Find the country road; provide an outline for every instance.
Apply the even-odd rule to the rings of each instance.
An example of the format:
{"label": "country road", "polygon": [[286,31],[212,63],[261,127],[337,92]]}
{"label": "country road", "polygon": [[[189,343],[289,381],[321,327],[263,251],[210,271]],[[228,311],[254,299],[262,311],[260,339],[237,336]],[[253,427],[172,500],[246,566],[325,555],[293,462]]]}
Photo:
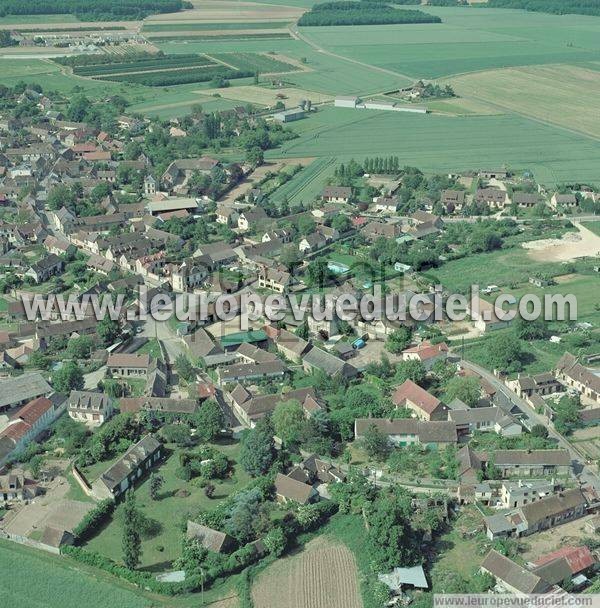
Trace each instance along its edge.
{"label": "country road", "polygon": [[545,417],[539,415],[521,398],[485,368],[466,360],[462,360],[461,365],[468,369],[475,372],[483,378],[499,391],[503,393],[523,414],[528,419],[531,426],[535,424],[540,424],[547,428],[549,436],[557,441],[559,446],[569,451],[572,461],[574,470],[579,479],[585,484],[591,485],[598,491],[600,491],[600,478],[591,466],[585,464],[586,460],[564,436],[554,430],[548,423]]}
{"label": "country road", "polygon": [[359,66],[368,68],[368,69],[396,77],[405,79],[410,82],[412,82],[416,79],[405,74],[370,64],[335,53],[324,48],[304,34],[300,33],[297,27],[294,25],[288,28],[292,36],[304,42],[318,52]]}

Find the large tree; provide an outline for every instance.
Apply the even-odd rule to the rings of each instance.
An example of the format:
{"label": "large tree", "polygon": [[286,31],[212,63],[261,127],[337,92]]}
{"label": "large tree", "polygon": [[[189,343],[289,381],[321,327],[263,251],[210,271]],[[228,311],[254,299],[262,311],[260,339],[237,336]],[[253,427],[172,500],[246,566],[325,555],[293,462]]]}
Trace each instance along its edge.
{"label": "large tree", "polygon": [[123,535],[122,539],[123,559],[127,568],[133,570],[138,566],[141,556],[140,519],[140,514],[137,508],[134,491],[130,489],[127,494],[123,509]]}
{"label": "large tree", "polygon": [[515,334],[509,332],[505,333],[500,333],[494,336],[487,341],[487,358],[490,366],[498,370],[508,372],[513,372],[520,371],[523,366],[524,353],[521,342]]}
{"label": "large tree", "polygon": [[395,492],[382,497],[373,503],[367,514],[369,529],[367,535],[367,546],[375,571],[380,572],[385,572],[397,567],[413,566],[419,562],[420,555],[419,540],[411,525],[411,517],[413,512],[410,494],[404,490],[398,489]]}
{"label": "large tree", "polygon": [[63,364],[63,366],[54,373],[52,379],[52,383],[55,390],[60,393],[68,394],[73,390],[81,390],[84,386],[84,381],[83,372],[76,362],[71,361]]}
{"label": "large tree", "polygon": [[218,403],[215,400],[211,399],[204,402],[195,417],[196,433],[201,441],[210,441],[217,437],[225,425],[225,421],[223,413]]}
{"label": "large tree", "polygon": [[240,463],[245,470],[252,476],[257,476],[266,474],[270,469],[275,459],[276,453],[273,438],[273,429],[269,418],[264,418],[259,420],[254,428],[245,433],[241,440],[240,459]]}
{"label": "large tree", "polygon": [[285,446],[297,444],[300,442],[302,434],[306,427],[306,422],[301,404],[296,400],[290,400],[279,403],[274,410],[272,417],[272,421],[275,433],[282,441]]}
{"label": "large tree", "polygon": [[446,399],[451,402],[454,399],[458,399],[462,401],[470,407],[475,407],[481,396],[481,387],[477,378],[473,377],[461,377],[457,376],[449,380],[445,387]]}

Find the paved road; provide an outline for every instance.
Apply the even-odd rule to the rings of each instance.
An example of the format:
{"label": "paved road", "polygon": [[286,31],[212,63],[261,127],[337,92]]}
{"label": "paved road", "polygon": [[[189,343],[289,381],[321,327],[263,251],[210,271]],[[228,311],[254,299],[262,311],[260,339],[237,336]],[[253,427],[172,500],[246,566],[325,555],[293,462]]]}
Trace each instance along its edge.
{"label": "paved road", "polygon": [[[493,219],[493,216],[473,216],[469,217],[455,216],[444,216],[443,219],[444,223],[456,223],[460,222],[475,223],[481,220]],[[600,215],[586,215],[584,216],[565,216],[557,219],[567,219],[575,223],[579,223],[589,221],[600,221]],[[522,223],[539,222],[547,221],[549,219],[556,219],[558,218],[519,218],[512,216],[504,216],[495,219],[511,219],[520,224]]]}
{"label": "paved road", "polygon": [[574,472],[582,483],[591,485],[598,491],[600,491],[600,478],[593,468],[585,463],[586,460],[566,438],[554,430],[548,423],[546,418],[538,414],[526,402],[510,389],[502,382],[486,369],[469,361],[464,360],[460,362],[464,367],[477,373],[498,390],[502,392],[523,414],[529,420],[530,426],[540,424],[547,428],[549,436],[557,441],[560,447],[568,450],[572,459]]}
{"label": "paved road", "polygon": [[95,371],[90,373],[84,374],[84,388],[87,390],[93,390],[97,389],[98,382],[104,378],[106,373],[106,366],[102,366],[102,367]]}
{"label": "paved road", "polygon": [[156,321],[149,317],[143,326],[143,331],[137,335],[151,339],[156,339],[160,341],[164,349],[167,359],[167,363],[174,363],[178,356],[185,353],[185,348],[181,338],[176,335],[166,321]]}

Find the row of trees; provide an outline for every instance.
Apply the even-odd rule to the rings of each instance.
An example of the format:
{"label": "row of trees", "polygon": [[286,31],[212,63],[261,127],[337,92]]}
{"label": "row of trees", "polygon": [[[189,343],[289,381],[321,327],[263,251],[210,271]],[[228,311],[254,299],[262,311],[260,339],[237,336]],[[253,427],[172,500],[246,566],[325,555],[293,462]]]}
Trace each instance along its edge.
{"label": "row of trees", "polygon": [[400,10],[381,3],[362,1],[345,1],[343,2],[327,2],[315,5],[309,12],[304,13],[298,22],[299,26],[321,26],[377,24],[441,23],[441,19],[437,16],[425,13],[419,10]]}
{"label": "row of trees", "polygon": [[22,2],[18,0],[4,0],[0,8],[0,17],[10,15],[75,14],[79,19],[88,21],[103,20],[115,20],[142,19],[151,14],[177,12],[184,8],[189,8],[193,5],[189,2],[178,0],[95,0],[91,2],[87,0],[46,0],[42,3]]}
{"label": "row of trees", "polygon": [[522,9],[535,12],[539,12],[555,14],[579,14],[596,16],[600,15],[600,2],[597,0],[488,0],[486,6],[492,8],[499,8]]}
{"label": "row of trees", "polygon": [[156,72],[151,71],[133,74],[115,75],[107,75],[98,79],[133,83],[148,86],[169,86],[197,82],[211,82],[215,81],[215,86],[221,88],[225,86],[224,81],[231,79],[235,79],[251,77],[254,72],[247,72],[239,70],[228,69],[223,67],[196,67],[198,68],[178,69]]}

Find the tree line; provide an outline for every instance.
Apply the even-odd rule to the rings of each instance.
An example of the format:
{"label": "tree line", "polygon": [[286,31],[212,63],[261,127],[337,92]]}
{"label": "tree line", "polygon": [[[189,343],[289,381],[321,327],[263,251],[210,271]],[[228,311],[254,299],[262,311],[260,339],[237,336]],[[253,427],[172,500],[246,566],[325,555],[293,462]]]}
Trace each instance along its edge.
{"label": "tree line", "polygon": [[539,12],[563,15],[564,14],[576,14],[600,16],[600,0],[489,0],[485,6],[492,8],[499,8],[522,9],[534,12]]}
{"label": "tree line", "polygon": [[303,26],[365,25],[390,24],[431,23],[438,23],[442,20],[437,16],[431,15],[418,10],[400,10],[381,3],[363,0],[359,1],[329,2],[315,5],[309,12],[303,14],[297,24]]}
{"label": "tree line", "polygon": [[191,8],[191,3],[183,0],[49,0],[42,2],[23,2],[19,0],[4,0],[0,8],[0,18],[9,15],[65,14],[72,14],[85,21],[102,20],[135,20],[144,18],[151,14],[177,12],[185,8]]}

